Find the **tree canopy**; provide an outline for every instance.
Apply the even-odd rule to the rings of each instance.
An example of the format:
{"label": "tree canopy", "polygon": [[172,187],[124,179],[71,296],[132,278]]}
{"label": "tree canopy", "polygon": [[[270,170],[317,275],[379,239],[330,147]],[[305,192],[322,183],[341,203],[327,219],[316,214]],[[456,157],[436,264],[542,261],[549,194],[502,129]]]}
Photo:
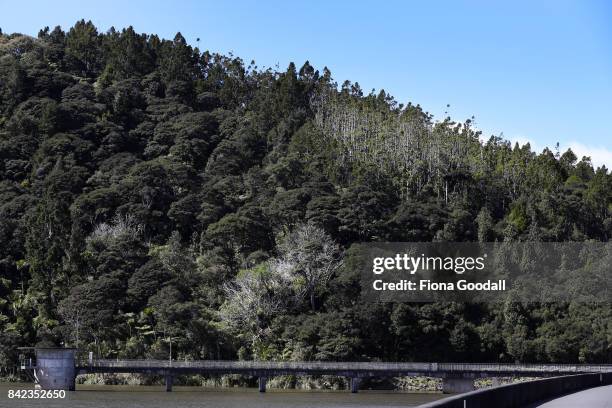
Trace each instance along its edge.
{"label": "tree canopy", "polygon": [[384,360],[576,362],[612,362],[612,308],[601,304],[507,304],[501,307],[469,304],[370,304],[360,297],[353,243],[379,241],[608,241],[612,235],[612,176],[606,167],[594,168],[588,157],[577,158],[573,152],[533,151],[494,136],[485,141],[469,119],[459,124],[450,118],[437,121],[417,104],[401,104],[385,91],[364,93],[356,82],[335,83],[326,67],[321,73],[308,63],[278,71],[245,64],[240,58],[192,48],[179,32],[172,41],[127,29],[100,32],[92,23],[81,20],[68,30],[44,28],[36,38],[18,34],[0,34],[0,366],[14,364],[14,347],[42,343],[69,344],[94,351],[101,357],[166,357],[168,337],[176,338],[172,354],[195,359]]}

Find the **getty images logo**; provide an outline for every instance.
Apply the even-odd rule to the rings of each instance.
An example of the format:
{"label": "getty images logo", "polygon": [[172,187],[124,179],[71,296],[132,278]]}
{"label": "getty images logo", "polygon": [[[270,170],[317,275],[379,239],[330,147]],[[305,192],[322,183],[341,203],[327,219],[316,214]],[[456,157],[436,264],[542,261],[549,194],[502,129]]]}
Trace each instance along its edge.
{"label": "getty images logo", "polygon": [[452,271],[458,274],[462,274],[467,271],[475,270],[480,271],[485,268],[485,261],[487,253],[480,257],[453,257],[425,256],[425,254],[416,257],[405,254],[397,254],[393,257],[377,257],[373,258],[373,264],[372,273],[379,275],[385,272],[394,270],[405,271],[412,275],[419,271]]}

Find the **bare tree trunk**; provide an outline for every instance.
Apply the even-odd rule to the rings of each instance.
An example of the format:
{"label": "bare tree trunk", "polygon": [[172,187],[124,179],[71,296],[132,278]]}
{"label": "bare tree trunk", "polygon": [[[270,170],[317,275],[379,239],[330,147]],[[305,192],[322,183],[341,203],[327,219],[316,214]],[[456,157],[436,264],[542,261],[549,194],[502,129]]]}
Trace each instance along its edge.
{"label": "bare tree trunk", "polygon": [[310,302],[313,313],[315,310],[315,294],[313,289],[310,294]]}

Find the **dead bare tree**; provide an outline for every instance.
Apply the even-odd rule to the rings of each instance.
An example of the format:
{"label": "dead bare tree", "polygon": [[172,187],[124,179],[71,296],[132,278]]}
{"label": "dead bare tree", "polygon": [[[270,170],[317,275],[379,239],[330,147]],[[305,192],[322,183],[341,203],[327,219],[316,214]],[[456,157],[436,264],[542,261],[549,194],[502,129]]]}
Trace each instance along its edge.
{"label": "dead bare tree", "polygon": [[294,282],[294,286],[298,288],[298,296],[309,298],[311,309],[315,311],[315,296],[317,289],[325,285],[335,271],[341,264],[338,247],[329,235],[319,227],[309,223],[300,226],[285,236],[278,245],[280,256],[272,264],[272,269],[285,279]]}

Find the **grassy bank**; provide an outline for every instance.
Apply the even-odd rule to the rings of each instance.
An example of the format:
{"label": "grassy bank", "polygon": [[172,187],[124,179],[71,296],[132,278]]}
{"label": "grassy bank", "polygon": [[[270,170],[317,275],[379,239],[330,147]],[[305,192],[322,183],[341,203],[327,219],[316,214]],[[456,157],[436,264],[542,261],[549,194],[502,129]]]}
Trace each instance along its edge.
{"label": "grassy bank", "polygon": [[[347,390],[349,386],[349,378],[330,376],[278,376],[268,380],[267,387],[271,389],[288,390]],[[392,390],[408,392],[442,392],[442,379],[430,377],[414,377],[410,376],[385,379],[364,379],[360,388],[366,390]],[[208,376],[196,375],[189,376],[177,376],[173,383],[178,386],[191,386],[207,388],[222,388],[257,387],[257,378],[251,378],[238,375]],[[123,385],[138,386],[164,385],[164,377],[138,374],[88,374],[77,376],[77,384],[92,385]],[[496,378],[483,378],[475,380],[475,387],[479,389],[517,382],[532,380],[534,378],[522,377],[498,377]]]}

